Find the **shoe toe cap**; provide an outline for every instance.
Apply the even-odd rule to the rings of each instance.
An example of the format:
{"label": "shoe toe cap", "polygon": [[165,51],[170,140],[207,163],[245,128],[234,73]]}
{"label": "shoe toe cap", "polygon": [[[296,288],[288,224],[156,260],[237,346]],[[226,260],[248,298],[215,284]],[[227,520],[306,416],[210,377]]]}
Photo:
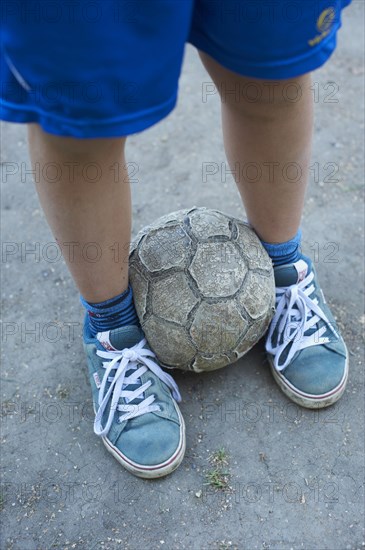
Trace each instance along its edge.
{"label": "shoe toe cap", "polygon": [[134,463],[147,466],[155,466],[163,463],[172,458],[181,445],[181,429],[179,424],[151,413],[151,414],[141,416],[128,421],[127,424],[117,440],[114,444],[122,454]]}
{"label": "shoe toe cap", "polygon": [[329,393],[338,387],[344,379],[347,358],[322,346],[317,346],[300,352],[293,362],[282,373],[287,380],[296,388],[300,391],[312,395],[321,395]]}

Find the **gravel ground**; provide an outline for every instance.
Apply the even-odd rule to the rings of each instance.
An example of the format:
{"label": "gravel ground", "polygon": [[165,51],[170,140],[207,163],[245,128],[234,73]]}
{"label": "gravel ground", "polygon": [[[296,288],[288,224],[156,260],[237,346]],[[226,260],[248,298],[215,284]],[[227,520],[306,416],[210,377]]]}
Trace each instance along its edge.
{"label": "gravel ground", "polygon": [[[363,1],[356,0],[345,12],[343,28],[339,35],[339,47],[329,63],[314,73],[314,99],[316,103],[316,126],[311,177],[303,221],[304,250],[313,256],[323,288],[342,328],[350,353],[350,378],[344,397],[334,407],[319,412],[301,409],[285,399],[271,378],[261,342],[237,363],[225,369],[203,375],[176,373],[176,378],[183,396],[182,410],[187,424],[187,453],[182,465],[171,477],[151,482],[133,478],[118,465],[93,433],[91,398],[81,340],[82,313],[78,294],[62,260],[51,261],[53,239],[42,214],[30,176],[21,178],[19,173],[2,177],[1,226],[3,238],[2,274],[3,326],[2,336],[3,364],[1,388],[2,406],[2,549],[167,549],[294,549],[359,550],[364,547],[363,520],[364,516],[363,471],[364,462],[363,277],[364,214],[362,204],[364,137]],[[188,46],[180,86],[180,101],[172,115],[153,128],[128,140],[128,159],[133,170],[133,232],[165,213],[194,205],[216,208],[243,219],[244,213],[233,179],[224,173],[225,160],[219,124],[219,100],[215,95],[202,102],[202,88],[209,80],[194,50]],[[28,166],[25,126],[2,124],[3,163],[23,163]],[[203,179],[201,168],[214,161],[218,173]],[[216,452],[223,447],[227,455],[218,464]],[[207,475],[215,471],[210,484],[206,484]],[[224,486],[215,490],[213,481]]]}

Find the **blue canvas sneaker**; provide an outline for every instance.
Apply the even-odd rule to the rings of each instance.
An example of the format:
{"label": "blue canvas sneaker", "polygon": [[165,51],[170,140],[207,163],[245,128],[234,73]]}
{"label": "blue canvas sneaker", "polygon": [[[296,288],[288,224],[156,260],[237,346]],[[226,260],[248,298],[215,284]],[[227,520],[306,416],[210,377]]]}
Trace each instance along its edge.
{"label": "blue canvas sneaker", "polygon": [[318,283],[315,271],[309,258],[304,256],[295,263],[274,268],[276,291],[276,312],[269,328],[266,341],[266,349],[269,362],[274,378],[284,393],[295,403],[308,408],[322,408],[330,405],[339,399],[344,391],[348,376],[348,352]]}
{"label": "blue canvas sneaker", "polygon": [[128,471],[137,476],[145,478],[155,478],[165,476],[177,468],[182,461],[185,451],[185,427],[183,418],[177,404],[181,399],[177,385],[171,376],[162,370],[154,359],[155,355],[149,348],[142,329],[134,325],[123,327],[106,332],[98,333],[95,338],[91,334],[86,316],[84,327],[84,344],[92,388],[95,415],[94,432],[101,437],[107,449]]}

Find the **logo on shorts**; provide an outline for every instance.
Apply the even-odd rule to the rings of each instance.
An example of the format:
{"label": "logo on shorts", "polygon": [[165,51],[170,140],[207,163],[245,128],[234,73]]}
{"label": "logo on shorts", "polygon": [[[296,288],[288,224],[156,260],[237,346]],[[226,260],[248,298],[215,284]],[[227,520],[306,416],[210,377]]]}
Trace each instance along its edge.
{"label": "logo on shorts", "polygon": [[334,22],[335,18],[335,9],[332,7],[326,9],[322,12],[318,18],[316,25],[317,29],[320,34],[317,35],[312,39],[308,41],[309,45],[313,46],[317,44],[321,41],[329,34]]}

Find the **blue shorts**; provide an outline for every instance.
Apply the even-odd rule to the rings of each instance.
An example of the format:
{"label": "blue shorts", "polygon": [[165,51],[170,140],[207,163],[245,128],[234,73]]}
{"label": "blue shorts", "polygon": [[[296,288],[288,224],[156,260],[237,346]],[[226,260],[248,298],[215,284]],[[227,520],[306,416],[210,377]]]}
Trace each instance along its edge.
{"label": "blue shorts", "polygon": [[175,106],[185,43],[189,42],[212,57],[223,66],[241,75],[259,79],[289,79],[311,71],[322,65],[335,49],[337,31],[341,25],[341,10],[352,0],[73,0],[4,0],[2,4],[1,93],[1,119],[8,121],[26,123],[39,123],[45,131],[58,135],[82,138],[124,136],[143,130],[165,117]]}

